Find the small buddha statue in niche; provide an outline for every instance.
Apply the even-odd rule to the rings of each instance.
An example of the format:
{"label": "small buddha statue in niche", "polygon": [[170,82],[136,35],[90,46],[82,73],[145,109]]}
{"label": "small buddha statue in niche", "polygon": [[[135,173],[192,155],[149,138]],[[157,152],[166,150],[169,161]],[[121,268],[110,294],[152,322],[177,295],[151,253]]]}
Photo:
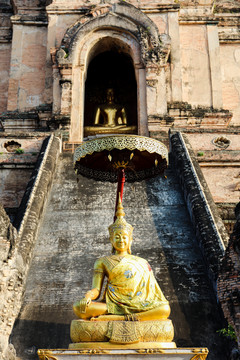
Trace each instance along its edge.
{"label": "small buddha statue in niche", "polygon": [[124,106],[119,104],[116,104],[114,100],[114,91],[112,88],[108,88],[106,92],[106,103],[101,104],[97,106],[94,117],[93,124],[92,126],[85,126],[84,130],[86,135],[93,135],[96,133],[132,133],[136,132],[136,126],[128,126],[127,115],[126,110]]}
{"label": "small buddha statue in niche", "polygon": [[[115,127],[124,125],[125,127],[127,124],[127,120],[126,111],[124,107],[114,102],[114,90],[111,88],[109,88],[106,95],[107,101],[106,103],[99,105],[96,111],[94,122],[94,125],[98,126]],[[101,123],[100,125],[100,118],[102,115],[103,121],[102,125]]]}
{"label": "small buddha statue in niche", "polygon": [[[92,289],[86,293],[84,298],[74,304],[73,307],[74,312],[80,319],[96,321],[112,321],[137,320],[141,321],[158,320],[166,320],[170,314],[170,309],[169,304],[156,281],[150,266],[146,260],[137,256],[131,255],[132,232],[134,228],[123,219],[125,215],[120,198],[116,215],[117,217],[116,221],[109,227],[110,239],[113,251],[112,255],[103,257],[96,260],[94,267],[94,274],[92,284]],[[99,297],[103,286],[104,277],[107,277],[107,283],[104,295],[104,300],[100,302],[96,301]]]}

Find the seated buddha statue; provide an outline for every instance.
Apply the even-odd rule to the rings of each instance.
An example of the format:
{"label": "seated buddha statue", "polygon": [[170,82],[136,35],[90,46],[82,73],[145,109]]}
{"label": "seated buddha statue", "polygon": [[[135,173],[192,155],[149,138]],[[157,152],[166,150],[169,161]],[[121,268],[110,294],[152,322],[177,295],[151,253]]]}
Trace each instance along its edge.
{"label": "seated buddha statue", "polygon": [[[96,321],[122,321],[129,320],[133,321],[166,320],[170,313],[169,303],[164,296],[154,276],[150,266],[146,260],[137,256],[131,254],[132,233],[133,227],[126,222],[121,200],[119,199],[115,222],[109,227],[110,239],[112,246],[112,255],[107,256],[97,259],[94,266],[94,274],[92,284],[92,289],[87,292],[84,298],[74,304],[73,307],[74,312],[80,319]],[[99,297],[101,293],[105,276],[107,279],[107,284],[104,293],[103,301],[96,301]]]}
{"label": "seated buddha statue", "polygon": [[108,88],[106,92],[106,102],[97,106],[94,117],[93,126],[85,126],[85,135],[92,135],[96,133],[131,133],[136,130],[136,126],[128,126],[126,110],[125,107],[119,104],[115,103],[114,95],[114,91],[112,88]]}
{"label": "seated buddha statue", "polygon": [[110,89],[107,89],[107,95],[106,93],[107,102],[104,104],[99,105],[96,111],[94,122],[94,125],[100,125],[100,117],[102,114],[103,122],[100,126],[115,127],[119,125],[127,125],[127,119],[126,112],[124,107],[114,102],[114,91],[112,88],[108,88]]}

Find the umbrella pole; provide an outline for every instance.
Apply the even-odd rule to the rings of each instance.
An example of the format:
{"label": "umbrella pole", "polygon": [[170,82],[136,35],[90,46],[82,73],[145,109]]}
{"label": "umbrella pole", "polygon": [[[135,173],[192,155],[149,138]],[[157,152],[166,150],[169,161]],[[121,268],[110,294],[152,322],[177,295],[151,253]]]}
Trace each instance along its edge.
{"label": "umbrella pole", "polygon": [[117,204],[118,205],[119,194],[120,192],[120,196],[121,200],[122,201],[124,185],[125,181],[125,172],[123,168],[120,168],[118,172],[118,184],[117,189],[116,202],[115,206],[114,223],[116,219]]}

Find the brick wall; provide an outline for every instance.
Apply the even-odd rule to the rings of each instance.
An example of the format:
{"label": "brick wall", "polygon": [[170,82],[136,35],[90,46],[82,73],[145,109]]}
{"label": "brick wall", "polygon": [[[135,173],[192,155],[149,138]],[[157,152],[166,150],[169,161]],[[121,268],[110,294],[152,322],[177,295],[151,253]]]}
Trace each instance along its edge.
{"label": "brick wall", "polygon": [[219,298],[224,314],[228,321],[233,327],[237,336],[238,342],[238,346],[240,346],[240,203],[237,204],[235,211],[237,221],[234,227],[234,229],[230,237],[230,240],[220,267],[220,272],[218,280],[218,294]]}

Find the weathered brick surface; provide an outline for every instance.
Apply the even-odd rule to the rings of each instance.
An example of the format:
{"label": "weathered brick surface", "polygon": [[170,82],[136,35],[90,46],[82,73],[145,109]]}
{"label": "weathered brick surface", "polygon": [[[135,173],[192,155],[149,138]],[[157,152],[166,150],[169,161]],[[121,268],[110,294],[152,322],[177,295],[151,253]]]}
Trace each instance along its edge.
{"label": "weathered brick surface", "polygon": [[[43,140],[49,135],[39,134],[35,137],[34,137],[32,133],[29,137],[23,134],[22,136],[10,134],[3,134],[0,138],[0,152],[3,157],[8,155],[12,155],[10,162],[14,163],[15,162],[17,163],[19,158],[21,158],[21,156],[27,155],[31,155],[33,160],[32,159],[32,163],[37,161],[35,157],[39,152],[41,148]],[[7,146],[9,143],[13,142],[17,143],[19,148],[23,149],[24,153],[19,156],[16,154],[15,150],[12,152],[8,151]],[[0,158],[1,160],[1,164],[2,162],[2,158]]]}
{"label": "weathered brick surface", "polygon": [[13,8],[11,3],[10,0],[2,0],[0,4],[0,48],[4,48],[6,44],[11,42],[12,34],[11,24],[11,20],[10,19],[13,14]]}
{"label": "weathered brick surface", "polygon": [[211,167],[202,167],[202,171],[207,182],[212,195],[216,203],[228,202],[237,203],[239,199],[240,181],[240,168],[235,166],[231,167],[230,166],[226,167],[222,166],[217,168]]}
{"label": "weathered brick surface", "polygon": [[[78,183],[74,173],[71,155],[65,154],[59,159],[57,170],[34,252],[34,256],[29,273],[22,309],[13,331],[11,339],[17,351],[19,359],[36,359],[36,348],[67,348],[70,341],[69,334],[69,323],[74,317],[72,310],[72,303],[83,295],[91,285],[92,270],[95,259],[111,251],[108,235],[107,227],[112,223],[115,199],[116,184],[102,183],[80,177]],[[171,316],[175,327],[175,339],[178,346],[208,346],[211,351],[209,359],[227,360],[227,349],[216,332],[223,324],[212,286],[208,279],[207,272],[200,248],[197,243],[181,190],[173,170],[169,169],[166,174],[167,178],[157,178],[145,182],[126,184],[123,203],[126,213],[126,218],[134,227],[134,237],[132,252],[149,260],[158,281],[171,304],[172,312]]]}
{"label": "weathered brick surface", "polygon": [[25,189],[31,175],[32,169],[1,169],[0,178],[1,179],[0,186],[0,200],[4,207],[9,208],[18,208],[20,204],[25,191]]}
{"label": "weathered brick surface", "polygon": [[[0,137],[0,201],[4,207],[9,209],[11,211],[18,208],[20,204],[25,191],[26,186],[31,176],[32,171],[36,162],[44,137],[35,138],[19,137],[9,135],[9,137],[5,136]],[[22,154],[16,154],[15,151],[11,152],[7,151],[6,145],[14,141],[25,152]]]}
{"label": "weathered brick surface", "polygon": [[221,63],[222,71],[224,75],[222,81],[222,85],[223,107],[233,111],[233,118],[231,122],[232,125],[239,126],[240,124],[240,77],[239,73],[240,65],[240,52],[239,48],[240,47],[236,48],[235,44],[230,42],[226,44],[222,44],[220,48],[221,59]]}
{"label": "weathered brick surface", "polygon": [[52,2],[52,0],[13,0],[12,2],[14,6],[16,12],[20,13],[21,14],[29,13],[30,11],[31,15],[33,13],[45,12],[45,6]]}
{"label": "weathered brick surface", "polygon": [[11,255],[14,249],[16,243],[17,233],[16,229],[15,229],[11,223],[9,218],[4,209],[1,203],[0,204],[0,262],[6,261]]}
{"label": "weathered brick surface", "polygon": [[[234,131],[231,128],[221,132],[216,130],[213,131],[197,133],[196,130],[192,133],[187,133],[186,135],[193,149],[198,161],[215,203],[237,203],[239,199],[240,179],[240,170],[239,166],[240,158],[240,145],[238,131]],[[229,146],[225,149],[217,147],[214,143],[214,139],[222,137],[230,141]]]}
{"label": "weathered brick surface", "polygon": [[[27,109],[35,108],[44,103],[45,78],[46,64],[46,50],[47,32],[45,27],[24,26],[20,25],[14,25],[13,40],[13,47],[11,61],[12,70],[10,75],[8,95],[8,110],[11,111],[16,110],[23,111]],[[22,44],[21,48],[18,47],[18,43]]]}
{"label": "weathered brick surface", "polygon": [[4,360],[10,360],[15,359],[13,346],[8,344],[9,337],[16,317],[20,309],[25,282],[32,256],[32,252],[39,226],[39,222],[51,183],[57,158],[59,153],[59,140],[55,138],[50,141],[44,156],[44,151],[40,155],[39,162],[41,162],[41,166],[33,175],[32,183],[27,187],[28,192],[23,202],[25,212],[21,211],[21,215],[25,215],[19,220],[19,229],[17,238],[12,247],[9,247],[9,251],[4,262],[1,262],[0,273],[1,277],[0,296],[0,316],[1,320],[0,335],[0,357]]}
{"label": "weathered brick surface", "polygon": [[203,151],[210,150],[214,153],[215,153],[217,159],[219,159],[217,156],[224,153],[221,148],[217,147],[213,142],[215,138],[222,137],[229,139],[230,143],[228,147],[227,147],[225,151],[227,152],[236,151],[240,151],[240,147],[238,131],[236,134],[233,129],[219,131],[219,130],[198,133],[195,128],[194,133],[187,133],[187,137],[193,149],[196,153],[199,151]]}
{"label": "weathered brick surface", "polygon": [[168,17],[167,13],[162,13],[160,14],[150,14],[149,16],[151,19],[157,26],[160,33],[168,33]]}
{"label": "weathered brick surface", "polygon": [[49,136],[49,125],[52,119],[52,114],[51,110],[52,108],[51,104],[45,104],[39,106],[34,109],[23,111],[6,111],[0,116],[0,120],[2,124],[3,128],[5,132],[5,137],[13,135],[17,137],[20,133],[27,138],[30,131],[30,135],[33,130],[35,132],[35,136],[38,137],[36,130],[43,132],[40,137],[44,136],[43,129]]}
{"label": "weathered brick surface", "polygon": [[[173,1],[162,2],[156,1],[142,1],[130,0],[129,3],[146,12],[156,25],[160,33],[166,34],[172,31],[172,59],[170,68],[172,76],[178,67],[178,76],[171,85],[172,89],[168,88],[169,92],[168,96],[169,100],[184,100],[195,106],[201,105],[210,106],[215,106],[213,99],[217,90],[221,99],[223,95],[223,106],[233,110],[233,125],[239,125],[240,100],[239,95],[239,51],[238,46],[239,36],[227,41],[222,41],[219,46],[216,29],[216,39],[211,40],[207,28],[208,20],[212,24],[220,19],[219,33],[231,30],[231,20],[233,24],[233,31],[237,30],[239,25],[235,16],[239,8],[237,1],[217,1],[216,7],[212,8],[213,1],[194,1],[182,0],[177,3]],[[12,66],[13,74],[17,66],[20,74],[10,75],[14,81],[9,84],[9,98],[8,109],[10,110],[34,108],[45,101],[51,102],[53,97],[51,64],[49,55],[51,47],[59,47],[67,29],[72,28],[74,23],[78,20],[88,23],[90,14],[94,18],[104,15],[108,6],[106,2],[102,4],[100,0],[94,0],[89,3],[84,0],[60,1],[47,1],[37,0],[33,1],[17,1],[12,2],[8,1],[3,2],[17,15],[12,18],[14,26],[12,52]],[[173,14],[170,9],[179,10],[180,16],[176,15],[174,29],[171,30],[171,18]],[[219,119],[207,119],[207,126],[217,126],[222,121]],[[37,31],[39,36],[38,41],[32,44],[31,39],[33,29]],[[10,15],[3,19],[2,31],[5,31],[5,25],[9,26]],[[44,30],[46,37],[44,43],[41,42],[41,34]],[[176,99],[173,94],[177,86],[179,90],[179,95]],[[211,50],[218,61],[211,62]],[[216,70],[215,63],[221,61],[221,69]],[[2,99],[4,108],[6,105],[6,90]],[[23,50],[22,54],[15,54],[16,47]],[[225,8],[227,14],[221,15]],[[47,35],[49,43],[46,50]],[[45,16],[47,10],[50,17]],[[176,35],[180,30],[180,38]],[[23,39],[18,35],[23,33]],[[112,5],[115,1],[107,2]],[[40,70],[37,62],[41,63]],[[218,106],[222,106],[220,99]],[[213,85],[213,80],[218,83]],[[213,77],[221,73],[217,78]],[[49,19],[49,28],[47,28]],[[219,10],[221,14],[217,14]]]}
{"label": "weathered brick surface", "polygon": [[8,96],[8,101],[7,110],[12,111],[12,110],[16,110],[17,108],[18,93],[19,81],[15,79],[11,79],[10,77],[9,81]]}
{"label": "weathered brick surface", "polygon": [[211,89],[209,67],[209,63],[207,39],[206,26],[202,25],[197,26],[193,25],[182,25],[180,29],[181,55],[182,71],[183,97],[183,101],[187,101],[193,105],[198,105],[211,106]]}
{"label": "weathered brick surface", "polygon": [[220,267],[220,272],[218,280],[218,294],[219,298],[224,314],[228,321],[233,327],[237,336],[238,346],[240,346],[240,203],[238,203],[235,212],[237,221],[234,227],[233,233],[231,234],[229,243]]}
{"label": "weathered brick surface", "polygon": [[238,0],[216,0],[215,5],[215,12],[224,13],[237,13],[240,11],[240,7],[239,2]]}
{"label": "weathered brick surface", "polygon": [[8,86],[9,75],[10,69],[11,46],[10,44],[9,44],[0,44],[0,113],[7,110],[7,106]]}

